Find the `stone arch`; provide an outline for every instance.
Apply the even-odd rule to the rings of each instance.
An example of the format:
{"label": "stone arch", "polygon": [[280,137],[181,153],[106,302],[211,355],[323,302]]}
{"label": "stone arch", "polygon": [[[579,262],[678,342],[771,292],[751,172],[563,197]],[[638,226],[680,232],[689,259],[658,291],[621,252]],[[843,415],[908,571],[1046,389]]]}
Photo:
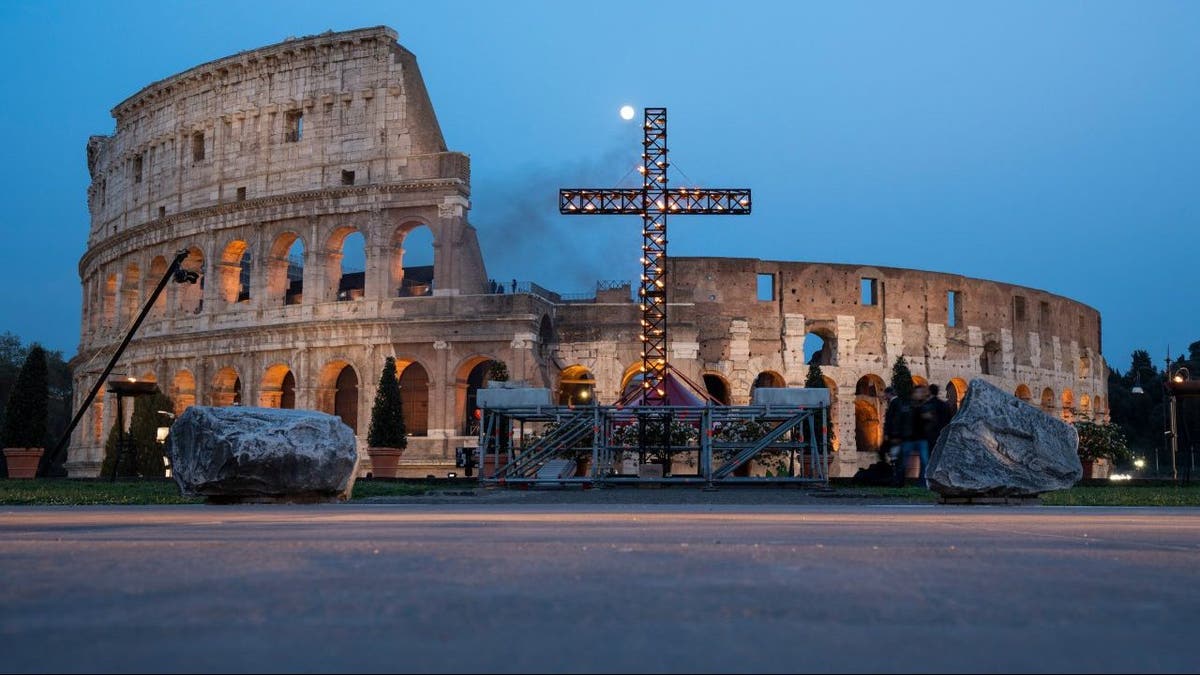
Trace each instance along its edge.
{"label": "stone arch", "polygon": [[756,388],[783,388],[787,386],[786,381],[782,375],[775,371],[769,370],[758,373],[752,386],[752,390]]}
{"label": "stone arch", "polygon": [[1096,395],[1093,399],[1092,403],[1094,415],[1098,418],[1102,418],[1106,415],[1107,411],[1104,406],[1105,402],[1102,396]]}
{"label": "stone arch", "polygon": [[1074,395],[1070,388],[1064,388],[1061,397],[1061,415],[1063,419],[1069,422],[1073,420],[1075,409]]}
{"label": "stone arch", "polygon": [[1079,379],[1084,380],[1090,378],[1091,372],[1091,365],[1089,356],[1083,355],[1078,358],[1078,375]]}
{"label": "stone arch", "polygon": [[317,406],[320,411],[337,416],[357,434],[358,422],[358,404],[359,382],[356,369],[350,362],[344,359],[334,359],[323,367],[318,381]]}
{"label": "stone arch", "polygon": [[[159,282],[166,273],[168,268],[168,264],[164,256],[160,255],[154,257],[151,262],[149,270],[148,284],[152,284],[156,287]],[[167,308],[167,291],[164,289],[155,302],[151,309],[150,314],[151,317],[161,317],[165,315]]]}
{"label": "stone arch", "polygon": [[1092,415],[1091,402],[1091,397],[1087,394],[1081,394],[1079,401],[1079,411],[1081,416],[1085,419],[1090,419]]}
{"label": "stone arch", "polygon": [[994,340],[989,340],[983,346],[979,364],[980,372],[985,375],[1000,375],[1002,367],[1001,358],[1001,351],[999,343]]}
{"label": "stone arch", "polygon": [[287,409],[294,409],[296,404],[295,389],[295,375],[286,363],[277,363],[267,368],[263,376],[259,399],[259,406],[264,407]]}
{"label": "stone arch", "polygon": [[139,265],[135,262],[131,262],[126,265],[121,285],[121,318],[122,324],[128,324],[138,313],[140,309],[141,274]]}
{"label": "stone arch", "polygon": [[807,364],[814,364],[822,366],[837,366],[837,341],[833,330],[829,328],[813,328],[806,334],[803,347]]}
{"label": "stone arch", "polygon": [[476,400],[478,390],[485,387],[490,379],[490,369],[498,360],[489,356],[475,355],[462,361],[456,371],[455,389],[457,418],[461,421],[461,433],[468,436],[478,434],[478,406]]}
{"label": "stone arch", "polygon": [[1027,403],[1032,402],[1032,394],[1030,389],[1027,385],[1022,383],[1017,386],[1014,392],[1015,397]]}
{"label": "stone arch", "polygon": [[624,400],[636,390],[640,390],[644,375],[642,370],[643,366],[642,362],[639,360],[625,369],[621,377],[620,399]]}
{"label": "stone arch", "polygon": [[856,448],[861,452],[874,452],[879,450],[882,444],[883,436],[882,422],[884,411],[884,390],[886,385],[880,376],[873,374],[865,374],[855,384],[855,430]]}
{"label": "stone arch", "polygon": [[285,230],[277,235],[271,245],[266,266],[266,306],[274,307],[301,304],[303,299],[305,241],[299,234],[290,230]]}
{"label": "stone arch", "polygon": [[961,404],[968,390],[968,384],[963,378],[955,377],[948,382],[946,388],[946,400],[953,409],[957,409]]}
{"label": "stone arch", "polygon": [[365,266],[366,239],[362,231],[352,225],[335,228],[326,241],[325,248],[328,279],[327,300],[344,301],[360,300],[364,296],[366,275]]}
{"label": "stone arch", "polygon": [[213,379],[212,390],[209,397],[211,405],[216,406],[242,405],[242,382],[236,369],[229,365],[218,370]]}
{"label": "stone arch", "polygon": [[111,272],[106,278],[103,288],[102,309],[103,325],[112,327],[117,325],[116,309],[117,295],[117,275]]}
{"label": "stone arch", "polygon": [[188,254],[181,263],[180,268],[197,274],[197,281],[193,283],[184,283],[177,286],[176,296],[178,300],[177,308],[181,314],[186,315],[200,314],[203,310],[205,277],[205,256],[200,248],[193,246],[188,248]]}
{"label": "stone arch", "polygon": [[240,239],[236,239],[229,242],[222,251],[218,265],[218,291],[221,298],[226,304],[235,304],[250,301],[250,282],[252,271],[252,257],[247,242]]}
{"label": "stone arch", "polygon": [[173,401],[175,415],[179,415],[195,404],[196,388],[195,378],[191,371],[182,368],[175,375],[172,382],[170,395]]}
{"label": "stone arch", "polygon": [[415,297],[432,295],[434,285],[435,255],[434,236],[430,226],[420,222],[410,222],[397,227],[393,232],[390,243],[389,296],[397,297]]}
{"label": "stone arch", "polygon": [[552,321],[548,314],[543,314],[539,322],[538,339],[539,350],[543,358],[548,354],[556,340]]}
{"label": "stone arch", "polygon": [[911,377],[914,387],[919,387],[921,386],[928,387],[929,383],[925,377],[916,374],[912,374]]}
{"label": "stone arch", "polygon": [[589,369],[582,365],[575,364],[564,369],[560,372],[557,401],[559,405],[587,405],[595,403],[595,378]]}
{"label": "stone arch", "polygon": [[703,374],[703,383],[708,394],[716,401],[724,405],[730,405],[730,388],[728,380],[722,375],[717,373],[707,372]]}
{"label": "stone arch", "polygon": [[838,427],[837,422],[839,418],[838,409],[838,389],[836,381],[832,378],[823,374],[822,377],[825,387],[829,392],[830,400],[828,412],[829,417],[828,422],[831,449],[836,452],[840,447],[841,438],[835,433]]}
{"label": "stone arch", "polygon": [[1054,410],[1055,402],[1055,394],[1051,388],[1048,387],[1043,389],[1040,402],[1041,408],[1048,413]]}
{"label": "stone arch", "polygon": [[398,379],[400,385],[403,415],[407,434],[414,436],[427,436],[429,425],[429,377],[427,371],[421,363],[413,361],[403,366]]}

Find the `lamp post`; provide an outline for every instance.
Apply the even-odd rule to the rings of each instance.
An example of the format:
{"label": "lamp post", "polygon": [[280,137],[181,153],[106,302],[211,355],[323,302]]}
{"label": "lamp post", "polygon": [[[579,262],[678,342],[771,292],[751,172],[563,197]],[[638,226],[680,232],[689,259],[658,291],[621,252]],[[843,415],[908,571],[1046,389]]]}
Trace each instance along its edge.
{"label": "lamp post", "polygon": [[[1143,366],[1134,365],[1135,376],[1135,380],[1131,390],[1132,395],[1143,395],[1146,393],[1142,385],[1141,376],[1141,372],[1149,370],[1152,374],[1157,375],[1157,372],[1150,366]],[[1166,405],[1164,405],[1163,424],[1163,446],[1170,454],[1170,440],[1172,433],[1170,430],[1170,419]],[[1155,476],[1158,477],[1160,469],[1159,449],[1156,443],[1155,452]],[[1166,382],[1164,379],[1163,388],[1163,393],[1169,392],[1166,386]],[[1169,366],[1170,360],[1168,356],[1166,360],[1168,365],[1167,372],[1169,372]]]}
{"label": "lamp post", "polygon": [[[165,425],[156,427],[156,441],[159,445],[161,451],[163,447],[169,434],[171,421]],[[164,450],[162,454],[162,459],[164,466],[164,473],[166,477],[171,478],[171,470],[169,460]],[[163,410],[159,410],[155,413],[166,417],[172,421],[175,419],[175,413]]]}
{"label": "lamp post", "polygon": [[[1171,443],[1173,474],[1174,480],[1178,481],[1177,461],[1178,445],[1178,398],[1200,398],[1200,380],[1192,379],[1189,368],[1185,366],[1178,366],[1172,371],[1168,360],[1167,379],[1164,385],[1169,396],[1170,426],[1169,434]],[[1191,438],[1189,438],[1189,462],[1186,480],[1190,481],[1192,465],[1194,459],[1191,450]]]}

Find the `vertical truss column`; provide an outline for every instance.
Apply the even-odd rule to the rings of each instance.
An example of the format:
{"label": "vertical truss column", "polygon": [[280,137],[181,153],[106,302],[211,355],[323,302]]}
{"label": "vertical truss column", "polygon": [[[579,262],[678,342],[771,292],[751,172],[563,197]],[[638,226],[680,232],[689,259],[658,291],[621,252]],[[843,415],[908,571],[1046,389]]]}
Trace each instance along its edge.
{"label": "vertical truss column", "polygon": [[644,112],[643,191],[642,197],[643,239],[642,271],[639,298],[641,308],[643,389],[646,404],[663,404],[665,400],[664,382],[668,360],[666,282],[667,212],[667,120],[665,108],[646,108]]}

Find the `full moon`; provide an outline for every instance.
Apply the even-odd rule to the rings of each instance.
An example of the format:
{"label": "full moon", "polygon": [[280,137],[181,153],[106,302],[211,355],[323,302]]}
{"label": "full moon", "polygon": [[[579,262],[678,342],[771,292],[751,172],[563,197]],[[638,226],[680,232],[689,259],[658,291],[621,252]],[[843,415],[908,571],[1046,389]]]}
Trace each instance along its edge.
{"label": "full moon", "polygon": [[627,120],[632,120],[635,112],[633,107],[629,105],[625,105],[620,108],[619,113],[622,119]]}

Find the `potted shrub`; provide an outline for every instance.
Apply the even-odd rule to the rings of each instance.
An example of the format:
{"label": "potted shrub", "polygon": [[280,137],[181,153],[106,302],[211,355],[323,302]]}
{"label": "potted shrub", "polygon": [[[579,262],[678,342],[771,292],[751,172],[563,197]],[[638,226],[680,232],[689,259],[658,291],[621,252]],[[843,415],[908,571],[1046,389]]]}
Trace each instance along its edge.
{"label": "potted shrub", "polygon": [[1,441],[7,465],[9,478],[34,478],[42,455],[44,451],[47,427],[48,389],[46,356],[43,348],[35,344],[25,359],[7,403]]}
{"label": "potted shrub", "polygon": [[1073,424],[1079,436],[1078,452],[1083,470],[1083,479],[1107,477],[1109,469],[1115,464],[1127,461],[1130,455],[1126,438],[1118,426],[1111,424],[1100,424],[1088,421],[1078,421]]}
{"label": "potted shrub", "polygon": [[407,445],[407,437],[403,416],[401,394],[396,372],[394,357],[387,357],[380,379],[372,410],[368,439],[368,453],[371,459],[373,476],[378,477],[396,478],[399,474],[399,459]]}

